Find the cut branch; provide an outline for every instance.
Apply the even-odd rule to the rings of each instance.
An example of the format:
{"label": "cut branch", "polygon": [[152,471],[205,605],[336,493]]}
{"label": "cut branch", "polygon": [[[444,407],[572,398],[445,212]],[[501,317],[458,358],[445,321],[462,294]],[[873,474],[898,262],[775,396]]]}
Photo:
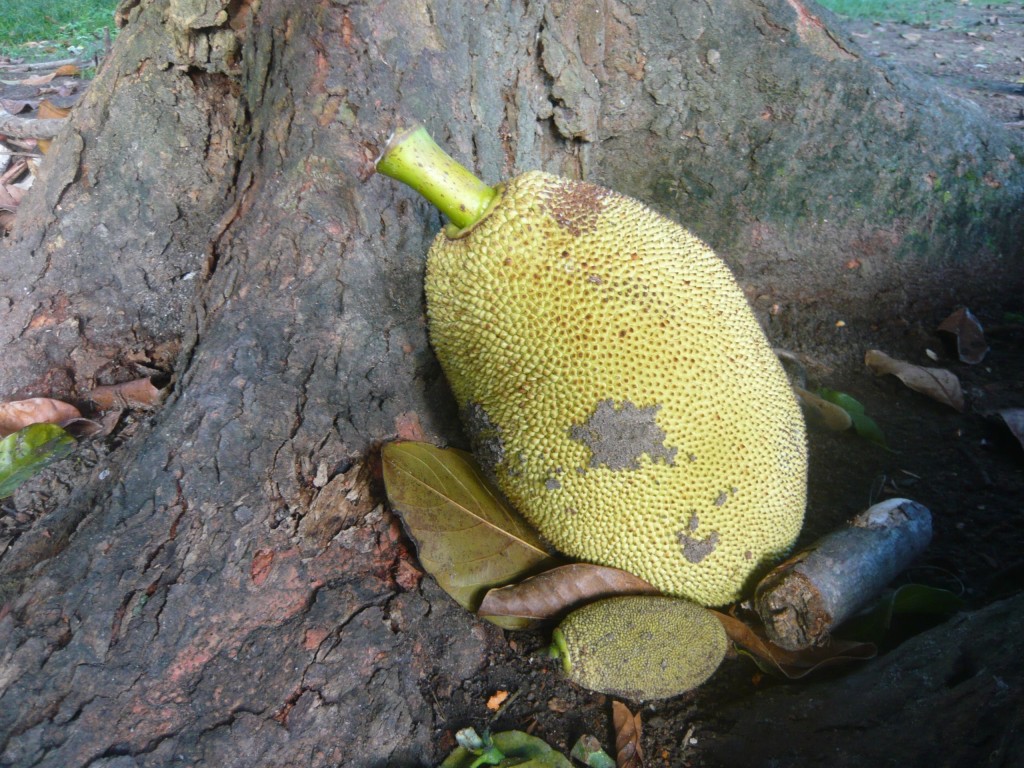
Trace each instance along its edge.
{"label": "cut branch", "polygon": [[798,650],[826,642],[832,629],[839,625],[881,592],[883,588],[928,546],[932,531],[930,511],[922,505],[906,499],[892,499],[873,506],[853,519],[846,528],[829,534],[776,568],[761,581],[755,593],[755,607],[772,642],[789,650]]}

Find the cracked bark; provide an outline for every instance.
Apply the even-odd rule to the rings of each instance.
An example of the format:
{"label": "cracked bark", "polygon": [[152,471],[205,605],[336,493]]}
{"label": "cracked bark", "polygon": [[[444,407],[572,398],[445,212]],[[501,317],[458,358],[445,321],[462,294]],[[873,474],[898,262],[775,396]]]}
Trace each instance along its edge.
{"label": "cracked bark", "polygon": [[[376,150],[399,116],[424,118],[439,140],[491,182],[522,169],[541,168],[602,182],[645,200],[708,239],[737,270],[759,312],[781,303],[770,332],[795,344],[825,322],[827,306],[841,300],[846,318],[882,318],[1011,263],[1019,276],[1022,175],[1011,140],[972,109],[903,76],[878,71],[799,2],[532,2],[479,6],[398,0],[381,4],[130,0],[118,11],[126,23],[114,52],[44,163],[44,179],[23,204],[16,232],[0,256],[0,393],[9,398],[39,394],[76,399],[92,386],[136,377],[139,366],[175,373],[173,396],[129,441],[80,464],[64,464],[66,488],[0,563],[6,610],[0,619],[0,763],[21,766],[216,764],[430,764],[450,714],[447,700],[484,667],[503,635],[465,615],[408,568],[410,552],[367,475],[371,446],[399,434],[443,442],[459,439],[453,406],[426,340],[421,299],[423,258],[440,218],[410,193],[370,175]],[[856,275],[843,268],[853,249],[865,265]]]}

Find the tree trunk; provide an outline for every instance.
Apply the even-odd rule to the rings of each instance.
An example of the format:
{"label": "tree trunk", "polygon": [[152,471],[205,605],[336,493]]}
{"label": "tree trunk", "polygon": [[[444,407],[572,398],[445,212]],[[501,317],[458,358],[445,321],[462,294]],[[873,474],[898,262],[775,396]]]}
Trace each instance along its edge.
{"label": "tree trunk", "polygon": [[427,342],[421,294],[424,256],[441,218],[409,191],[372,174],[374,156],[399,117],[424,119],[438,140],[490,182],[531,167],[592,179],[644,200],[705,237],[733,267],[776,341],[813,347],[839,306],[847,323],[885,321],[917,302],[965,295],[997,273],[1007,296],[1020,287],[1024,182],[1020,147],[973,108],[906,76],[879,69],[829,24],[823,11],[797,0],[534,2],[346,2],[125,0],[116,47],[51,150],[0,259],[0,391],[6,399],[40,394],[80,401],[91,388],[158,370],[173,374],[173,393],[160,411],[87,446],[14,500],[42,516],[1,560],[0,765],[429,765],[451,745],[450,731],[482,711],[470,681],[529,689],[541,708],[557,673],[514,652],[500,631],[465,614],[419,573],[397,522],[383,506],[372,462],[374,445],[396,436],[460,442],[453,405]]}

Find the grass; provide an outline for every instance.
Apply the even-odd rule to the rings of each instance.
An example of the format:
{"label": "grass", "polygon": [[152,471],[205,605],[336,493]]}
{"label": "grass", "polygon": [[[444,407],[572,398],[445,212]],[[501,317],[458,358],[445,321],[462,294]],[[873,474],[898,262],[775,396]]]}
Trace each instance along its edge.
{"label": "grass", "polygon": [[839,15],[849,18],[914,23],[924,23],[937,21],[948,16],[951,11],[962,5],[999,5],[1017,1],[1014,0],[949,0],[819,0],[820,4],[828,8]]}
{"label": "grass", "polygon": [[102,47],[107,33],[114,35],[113,15],[118,0],[0,0],[0,54],[32,60],[82,55],[87,56],[94,50]]}

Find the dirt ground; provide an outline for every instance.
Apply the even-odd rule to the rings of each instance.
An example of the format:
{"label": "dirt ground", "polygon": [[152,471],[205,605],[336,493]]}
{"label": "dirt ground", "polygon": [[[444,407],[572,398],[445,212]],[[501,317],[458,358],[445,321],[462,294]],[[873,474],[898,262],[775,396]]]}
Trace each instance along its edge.
{"label": "dirt ground", "polygon": [[[980,365],[959,363],[948,340],[934,330],[957,306],[916,307],[898,320],[873,327],[839,327],[832,342],[852,351],[844,363],[817,363],[813,350],[805,350],[811,383],[846,392],[860,400],[885,433],[888,451],[850,433],[810,430],[811,478],[805,541],[828,531],[873,502],[891,496],[908,496],[932,509],[935,539],[923,560],[902,579],[947,588],[962,596],[970,608],[981,608],[1024,588],[1024,449],[996,413],[1001,409],[1024,406],[1024,299],[1016,306],[988,305],[982,298],[969,307],[982,323],[990,350]],[[987,7],[979,4],[951,7],[948,18],[927,26],[859,21],[846,24],[849,34],[868,54],[938,80],[943,87],[975,102],[995,119],[1024,133],[1024,3]],[[506,633],[487,627],[494,653],[490,665],[439,705],[445,716],[436,733],[440,753],[453,746],[452,733],[460,727],[529,730],[567,753],[578,735],[591,732],[607,745],[611,742],[608,701],[564,682],[544,652],[548,637],[540,633]],[[683,766],[718,765],[701,753],[705,736],[728,731],[730,725],[714,713],[779,683],[765,677],[747,659],[729,660],[707,686],[689,695],[642,709],[648,765]],[[871,347],[916,364],[948,368],[962,380],[966,403],[963,413],[909,390],[893,377],[874,377],[859,361]],[[32,523],[30,519],[1,516],[9,537]],[[495,713],[486,708],[488,697],[499,691],[510,692],[508,702]],[[81,92],[64,82],[64,89],[52,93],[64,107]],[[39,95],[22,91],[0,93],[4,99],[34,99]],[[735,765],[753,765],[744,755],[736,755]]]}

